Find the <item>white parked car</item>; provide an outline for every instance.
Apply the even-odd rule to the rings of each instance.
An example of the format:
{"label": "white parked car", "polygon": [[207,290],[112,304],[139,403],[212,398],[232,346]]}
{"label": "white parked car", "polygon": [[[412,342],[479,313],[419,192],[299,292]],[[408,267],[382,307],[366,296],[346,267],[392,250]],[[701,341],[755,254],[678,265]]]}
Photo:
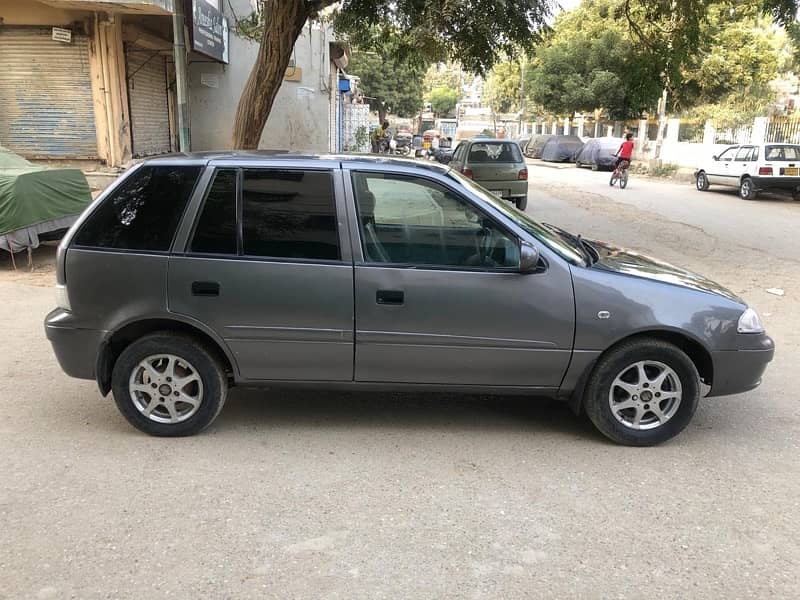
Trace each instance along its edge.
{"label": "white parked car", "polygon": [[737,187],[742,198],[749,200],[755,199],[760,191],[771,190],[784,190],[792,192],[794,199],[800,198],[800,145],[779,143],[743,145],[731,146],[707,162],[695,171],[696,186],[699,191],[707,191],[710,185],[720,185]]}

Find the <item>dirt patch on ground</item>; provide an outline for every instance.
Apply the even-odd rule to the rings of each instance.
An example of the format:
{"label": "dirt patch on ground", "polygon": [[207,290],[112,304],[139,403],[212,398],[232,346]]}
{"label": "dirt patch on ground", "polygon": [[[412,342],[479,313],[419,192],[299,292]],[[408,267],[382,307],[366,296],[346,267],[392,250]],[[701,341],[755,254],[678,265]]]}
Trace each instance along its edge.
{"label": "dirt patch on ground", "polygon": [[31,252],[32,263],[29,267],[27,252],[15,253],[13,262],[9,252],[0,252],[0,282],[15,282],[30,285],[46,287],[55,285],[55,270],[57,243],[47,242]]}

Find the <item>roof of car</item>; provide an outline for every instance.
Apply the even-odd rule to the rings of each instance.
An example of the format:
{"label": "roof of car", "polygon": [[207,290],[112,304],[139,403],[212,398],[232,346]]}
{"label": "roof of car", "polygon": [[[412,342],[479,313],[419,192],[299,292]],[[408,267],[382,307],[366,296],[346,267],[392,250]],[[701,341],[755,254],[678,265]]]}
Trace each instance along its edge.
{"label": "roof of car", "polygon": [[149,164],[185,162],[190,163],[208,163],[214,161],[237,162],[235,161],[249,162],[260,159],[267,160],[271,163],[282,162],[293,163],[303,161],[314,161],[339,162],[343,164],[363,163],[402,167],[414,167],[442,173],[448,171],[449,167],[433,162],[383,155],[349,153],[351,154],[316,154],[296,153],[280,150],[257,150],[255,151],[211,151],[167,154],[149,158],[144,161]]}

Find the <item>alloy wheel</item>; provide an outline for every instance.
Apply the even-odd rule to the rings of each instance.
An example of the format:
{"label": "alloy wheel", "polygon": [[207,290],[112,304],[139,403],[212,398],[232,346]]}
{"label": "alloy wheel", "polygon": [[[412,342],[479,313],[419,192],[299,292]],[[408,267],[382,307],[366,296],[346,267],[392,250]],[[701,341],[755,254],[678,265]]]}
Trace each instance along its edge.
{"label": "alloy wheel", "polygon": [[612,382],[608,399],[611,412],[618,421],[627,427],[637,430],[645,430],[654,429],[661,426],[674,416],[680,406],[682,398],[682,388],[680,379],[674,369],[661,362],[655,361],[639,361],[623,369]]}
{"label": "alloy wheel", "polygon": [[173,424],[185,421],[193,416],[200,407],[203,399],[203,385],[201,377],[193,365],[180,357],[170,354],[159,354],[146,357],[132,370],[128,387],[133,404],[142,415],[155,422]]}

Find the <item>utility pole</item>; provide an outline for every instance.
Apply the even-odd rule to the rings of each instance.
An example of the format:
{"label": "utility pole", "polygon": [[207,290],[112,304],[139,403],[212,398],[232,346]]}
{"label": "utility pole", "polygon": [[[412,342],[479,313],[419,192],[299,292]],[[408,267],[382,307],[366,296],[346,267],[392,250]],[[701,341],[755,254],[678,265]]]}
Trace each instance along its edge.
{"label": "utility pole", "polygon": [[186,47],[184,23],[184,0],[175,0],[173,18],[174,57],[176,78],[176,86],[179,148],[180,152],[189,152],[191,148],[189,120],[188,87],[188,70],[186,56]]}

